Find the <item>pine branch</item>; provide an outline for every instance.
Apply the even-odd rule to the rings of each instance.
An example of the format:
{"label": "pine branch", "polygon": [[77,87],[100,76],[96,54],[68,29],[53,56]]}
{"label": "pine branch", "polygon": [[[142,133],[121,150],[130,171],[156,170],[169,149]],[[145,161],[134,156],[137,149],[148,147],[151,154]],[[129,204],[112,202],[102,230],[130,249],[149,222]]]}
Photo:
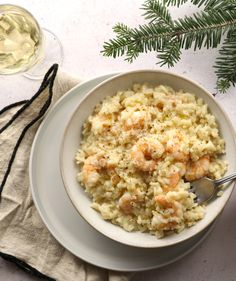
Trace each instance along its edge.
{"label": "pine branch", "polygon": [[163,48],[163,50],[158,53],[157,58],[159,59],[158,64],[160,64],[160,66],[166,65],[169,67],[173,67],[175,63],[176,63],[180,60],[181,52],[181,47],[178,41],[176,40],[172,40],[174,41],[169,42],[169,44]]}
{"label": "pine branch", "polygon": [[[205,11],[214,10],[229,11],[236,11],[236,1],[234,0],[208,0],[205,6]],[[203,2],[205,1],[203,0],[202,0]]]}
{"label": "pine branch", "polygon": [[126,54],[126,60],[132,62],[141,53],[151,51],[163,52],[163,46],[167,46],[169,42],[177,40],[182,48],[189,49],[194,45],[194,49],[201,48],[203,45],[207,47],[217,47],[220,42],[222,34],[236,24],[236,16],[234,16],[229,12],[222,12],[218,11],[216,12],[210,11],[209,13],[203,12],[195,14],[191,17],[186,17],[175,22],[174,27],[169,27],[164,25],[151,23],[147,25],[141,25],[137,28],[132,29],[122,24],[116,25],[113,29],[117,36],[116,38],[104,43],[103,49],[102,53],[106,56],[113,56],[114,58]]}
{"label": "pine branch", "polygon": [[231,85],[235,86],[236,80],[236,29],[227,34],[227,36],[223,43],[223,44],[219,52],[219,56],[216,60],[214,67],[216,68],[216,73],[218,80],[217,84],[218,88],[221,92],[226,92],[226,91],[230,86]]}
{"label": "pine branch", "polygon": [[[235,9],[235,4],[236,6],[235,0],[190,0],[191,3],[199,7],[204,6],[204,10],[206,11],[212,9],[210,10],[218,9],[218,10],[222,9],[226,10],[231,9]],[[178,7],[188,2],[188,0],[164,0],[164,5],[169,6],[176,6]]]}
{"label": "pine branch", "polygon": [[157,1],[153,0],[148,0],[143,4],[142,9],[146,12],[142,15],[151,23],[156,23],[161,24],[167,26],[173,26],[173,21],[170,14],[168,10],[164,5]]}
{"label": "pine branch", "polygon": [[[221,3],[229,0],[190,0],[191,3],[199,7],[203,6],[208,7],[213,7],[219,4],[219,2],[221,5]],[[168,6],[176,6],[178,7],[188,2],[188,0],[164,0],[164,4]]]}
{"label": "pine branch", "polygon": [[193,4],[199,7],[203,6],[202,11],[173,21],[170,13],[168,9],[168,5],[174,5],[178,7],[188,1],[188,0],[146,0],[142,8],[145,12],[143,17],[150,22],[135,28],[131,28],[124,24],[120,23],[113,27],[116,37],[104,43],[102,52],[104,56],[112,56],[115,58],[119,56],[125,56],[125,60],[131,62],[138,57],[139,53],[145,53],[156,50],[157,54],[158,62],[161,66],[165,65],[171,67],[180,60],[181,50],[190,48],[199,49],[203,47],[210,48],[215,48],[221,43],[223,35],[227,35],[221,49],[215,65],[218,82],[217,84],[220,91],[224,91],[228,89],[230,85],[236,84],[236,0],[189,0]]}
{"label": "pine branch", "polygon": [[182,5],[188,1],[189,0],[164,0],[164,4],[167,6],[171,6],[169,5],[180,7],[178,6]]}
{"label": "pine branch", "polygon": [[117,37],[123,37],[124,35],[129,36],[130,36],[131,33],[132,35],[132,29],[130,28],[126,25],[122,23],[120,23],[116,24],[113,28],[113,30],[117,35]]}
{"label": "pine branch", "polygon": [[[164,0],[164,4],[168,6],[176,6],[178,7],[188,2],[188,0]],[[218,1],[218,0],[190,0],[191,3],[192,1],[192,4],[197,5],[199,7],[203,5],[206,6],[211,2]],[[220,1],[221,1],[223,0],[219,0]]]}
{"label": "pine branch", "polygon": [[158,51],[163,49],[163,44],[166,44],[165,40],[170,40],[170,32],[169,28],[158,24],[152,24],[147,25],[141,25],[137,28],[131,29],[126,26],[120,24],[116,25],[113,29],[116,33],[118,31],[116,38],[104,43],[103,49],[102,53],[106,56],[112,56],[115,58],[119,56],[126,55],[125,60],[131,62],[138,57],[139,53],[151,51]]}
{"label": "pine branch", "polygon": [[194,50],[203,48],[202,46],[209,48],[211,47],[216,48],[220,44],[223,33],[231,29],[236,23],[236,14],[232,14],[231,12],[221,11],[215,11],[211,10],[207,12],[196,13],[191,17],[186,17],[175,22],[175,29],[178,33],[179,30],[179,40],[182,48],[189,49],[194,45]]}

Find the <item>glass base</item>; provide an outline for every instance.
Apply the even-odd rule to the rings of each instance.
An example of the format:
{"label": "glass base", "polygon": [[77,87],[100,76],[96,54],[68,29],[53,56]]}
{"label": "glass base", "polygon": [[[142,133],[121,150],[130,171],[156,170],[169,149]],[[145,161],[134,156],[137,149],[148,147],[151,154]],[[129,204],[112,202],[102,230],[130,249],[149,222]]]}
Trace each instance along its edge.
{"label": "glass base", "polygon": [[47,71],[52,65],[56,63],[60,65],[62,65],[63,61],[64,58],[62,45],[60,41],[56,35],[47,29],[43,28],[42,28],[44,36],[44,56],[42,60],[38,62],[38,63],[23,74],[26,77],[30,79],[42,79]]}

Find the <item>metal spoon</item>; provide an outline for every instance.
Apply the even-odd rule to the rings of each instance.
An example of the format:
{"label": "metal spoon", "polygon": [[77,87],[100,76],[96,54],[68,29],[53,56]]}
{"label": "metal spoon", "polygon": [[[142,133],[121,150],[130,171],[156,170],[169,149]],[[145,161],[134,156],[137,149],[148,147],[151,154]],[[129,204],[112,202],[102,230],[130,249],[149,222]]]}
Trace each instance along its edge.
{"label": "metal spoon", "polygon": [[190,191],[196,194],[196,201],[198,204],[202,204],[205,203],[214,197],[220,190],[218,187],[225,183],[234,179],[236,179],[236,173],[233,174],[217,180],[213,180],[206,177],[204,177],[198,180],[191,182],[190,189]]}

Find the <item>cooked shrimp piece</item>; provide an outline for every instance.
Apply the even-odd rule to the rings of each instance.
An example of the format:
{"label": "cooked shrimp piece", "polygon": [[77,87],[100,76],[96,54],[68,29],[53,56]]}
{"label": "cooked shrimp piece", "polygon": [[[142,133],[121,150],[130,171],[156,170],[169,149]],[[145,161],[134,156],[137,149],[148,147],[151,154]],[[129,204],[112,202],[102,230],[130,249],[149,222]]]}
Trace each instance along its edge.
{"label": "cooked shrimp piece", "polygon": [[177,172],[173,172],[175,173],[171,173],[168,178],[168,183],[169,184],[162,186],[163,191],[166,192],[173,191],[171,190],[175,189],[179,182],[181,178],[180,174]]}
{"label": "cooked shrimp piece", "polygon": [[161,205],[162,207],[167,208],[171,208],[172,205],[169,203],[164,195],[159,195],[155,197],[155,201]]}
{"label": "cooked shrimp piece", "polygon": [[163,155],[164,151],[164,146],[157,140],[149,139],[151,140],[139,140],[137,144],[133,146],[131,153],[131,158],[133,159],[133,163],[135,167],[143,171],[146,171],[151,172],[155,170],[157,162],[158,159]]}
{"label": "cooked shrimp piece", "polygon": [[94,116],[90,119],[91,125],[91,130],[95,133],[100,133],[107,130],[111,127],[112,121],[112,116],[108,114],[107,115],[103,114],[101,115]]}
{"label": "cooked shrimp piece", "polygon": [[91,187],[95,185],[99,180],[101,176],[101,170],[106,171],[106,172],[110,177],[112,184],[117,185],[120,180],[120,176],[116,173],[115,168],[116,165],[109,159],[110,155],[107,157],[100,155],[95,154],[95,155],[90,156],[85,160],[84,165],[82,169],[82,178],[84,183],[86,187]]}
{"label": "cooked shrimp piece", "polygon": [[102,157],[95,154],[90,156],[85,160],[84,165],[82,169],[82,179],[86,187],[91,187],[95,185],[97,185],[96,184],[100,178],[100,171],[104,166],[104,160]]}
{"label": "cooked shrimp piece", "polygon": [[172,209],[172,212],[169,212],[170,216],[175,216],[179,217],[182,213],[182,205],[178,202],[175,200],[169,201],[166,197],[165,195],[159,195],[155,197],[155,200],[162,208],[167,209]]}
{"label": "cooked shrimp piece", "polygon": [[142,129],[145,125],[146,118],[147,120],[148,118],[148,114],[146,112],[142,111],[136,111],[131,114],[131,116],[126,120],[125,121],[125,128],[126,130],[135,129]]}
{"label": "cooked shrimp piece", "polygon": [[120,178],[118,174],[116,173],[114,169],[112,169],[109,173],[111,181],[111,182],[113,185],[117,185],[120,181]]}
{"label": "cooked shrimp piece", "polygon": [[172,190],[175,189],[178,184],[183,176],[185,175],[186,171],[186,164],[181,162],[177,162],[176,164],[175,162],[175,167],[178,168],[174,170],[176,171],[171,172],[169,176],[168,177],[168,184],[162,187],[164,192],[167,192]]}
{"label": "cooked shrimp piece", "polygon": [[177,162],[176,161],[175,166],[177,166],[179,175],[181,176],[179,177],[183,177],[185,175],[186,171],[186,163],[184,162]]}
{"label": "cooked shrimp piece", "polygon": [[131,195],[129,192],[125,192],[120,198],[118,204],[119,207],[122,212],[127,215],[131,215],[133,212],[134,203],[137,201],[137,196],[135,195]]}
{"label": "cooked shrimp piece", "polygon": [[187,165],[187,169],[185,175],[185,177],[187,181],[191,181],[199,179],[202,177],[207,175],[209,170],[210,163],[210,159],[209,155],[205,155],[195,162],[192,162]]}
{"label": "cooked shrimp piece", "polygon": [[180,146],[179,144],[176,144],[171,141],[168,141],[167,144],[166,148],[166,152],[170,155],[176,160],[179,161],[184,161],[182,162],[188,161],[188,155],[181,151]]}
{"label": "cooked shrimp piece", "polygon": [[167,141],[166,146],[166,152],[174,158],[175,160],[183,162],[187,162],[189,159],[189,154],[183,151],[181,147],[182,146],[183,136],[182,136],[179,134],[172,139]]}
{"label": "cooked shrimp piece", "polygon": [[86,187],[91,187],[95,185],[98,181],[100,177],[100,174],[98,172],[99,169],[93,165],[85,164],[83,167],[82,171],[82,175],[83,181]]}
{"label": "cooked shrimp piece", "polygon": [[179,173],[177,171],[176,173],[172,173],[169,178],[169,187],[173,189],[174,188],[176,187],[180,180],[180,178],[181,178]]}
{"label": "cooked shrimp piece", "polygon": [[177,224],[178,224],[180,219],[182,219],[183,215],[182,205],[178,202],[175,200],[170,201],[163,195],[159,195],[155,197],[155,199],[156,203],[163,209],[164,213],[157,215],[161,218],[158,219],[160,220],[155,222],[157,228],[159,228],[165,230],[169,230],[174,229]]}

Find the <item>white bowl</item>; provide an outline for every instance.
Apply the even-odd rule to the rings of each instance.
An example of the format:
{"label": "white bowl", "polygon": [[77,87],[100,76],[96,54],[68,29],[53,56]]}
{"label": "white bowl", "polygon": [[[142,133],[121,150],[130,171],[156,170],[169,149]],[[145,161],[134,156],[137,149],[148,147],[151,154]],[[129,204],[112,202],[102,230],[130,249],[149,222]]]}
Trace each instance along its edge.
{"label": "white bowl", "polygon": [[168,72],[156,70],[139,70],[120,74],[105,81],[100,84],[87,94],[79,104],[69,121],[65,131],[61,147],[60,162],[61,173],[65,188],[74,206],[86,221],[97,230],[108,237],[121,243],[133,246],[151,248],[169,246],[183,241],[192,237],[207,227],[221,213],[231,194],[233,187],[233,183],[224,191],[223,195],[207,205],[205,217],[194,225],[178,234],[170,235],[160,239],[148,233],[134,232],[128,232],[120,227],[102,219],[101,215],[91,207],[91,200],[76,180],[76,176],[78,169],[75,165],[75,154],[80,144],[81,138],[81,130],[84,122],[92,112],[95,106],[108,95],[114,95],[117,91],[130,89],[134,83],[143,83],[147,82],[154,85],[161,84],[167,85],[176,90],[182,89],[195,95],[202,98],[209,107],[216,118],[218,122],[221,134],[225,140],[226,144],[226,155],[224,157],[229,164],[227,175],[236,171],[236,154],[235,135],[233,127],[226,114],[210,93],[196,83],[178,75]]}

